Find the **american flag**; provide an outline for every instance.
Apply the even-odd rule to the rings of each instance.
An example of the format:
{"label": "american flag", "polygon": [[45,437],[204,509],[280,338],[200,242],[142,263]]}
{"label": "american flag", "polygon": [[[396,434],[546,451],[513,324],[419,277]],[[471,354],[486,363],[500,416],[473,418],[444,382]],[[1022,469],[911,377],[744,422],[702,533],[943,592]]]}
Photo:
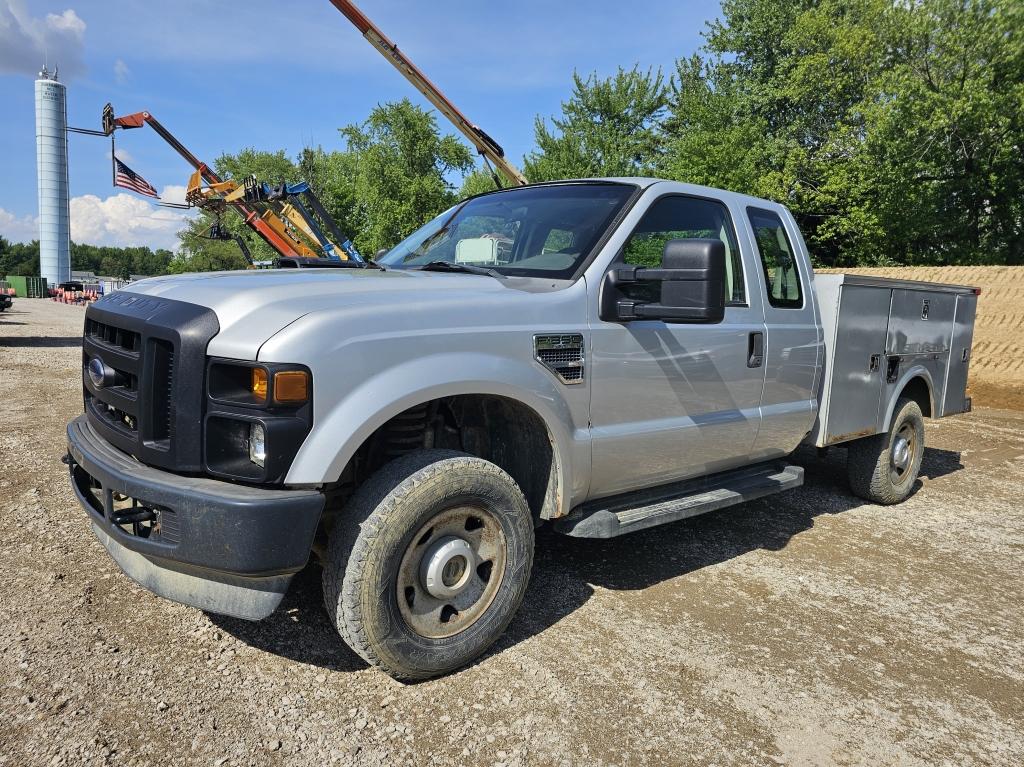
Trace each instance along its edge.
{"label": "american flag", "polygon": [[114,186],[126,188],[141,194],[159,199],[156,189],[144,179],[133,171],[116,157],[114,158],[115,168]]}

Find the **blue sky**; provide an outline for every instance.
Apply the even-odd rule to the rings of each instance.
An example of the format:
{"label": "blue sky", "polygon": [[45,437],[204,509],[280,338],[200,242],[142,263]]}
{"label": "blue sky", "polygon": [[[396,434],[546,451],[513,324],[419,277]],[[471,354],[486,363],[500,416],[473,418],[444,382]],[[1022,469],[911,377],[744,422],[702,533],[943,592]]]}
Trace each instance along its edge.
{"label": "blue sky", "polygon": [[[306,145],[341,148],[337,127],[363,120],[376,104],[406,97],[429,106],[327,0],[270,1],[128,0],[0,0],[0,102],[5,105],[0,131],[0,235],[16,241],[35,239],[36,191],[33,80],[45,58],[58,65],[68,89],[69,125],[98,129],[101,107],[110,100],[118,114],[149,110],[203,160],[243,148],[284,149],[293,155]],[[470,117],[500,142],[516,165],[532,147],[534,117],[555,115],[570,92],[572,70],[608,76],[619,66],[661,67],[668,75],[676,59],[698,49],[705,23],[719,15],[718,0],[691,0],[627,3],[620,0],[522,0],[513,4],[464,0],[360,0],[359,5]],[[73,239],[97,244],[174,246],[181,213],[155,208],[143,198],[111,187],[108,141],[74,134],[69,141]],[[118,151],[133,169],[173,200],[182,193],[190,168],[152,132],[146,129],[118,133]]]}

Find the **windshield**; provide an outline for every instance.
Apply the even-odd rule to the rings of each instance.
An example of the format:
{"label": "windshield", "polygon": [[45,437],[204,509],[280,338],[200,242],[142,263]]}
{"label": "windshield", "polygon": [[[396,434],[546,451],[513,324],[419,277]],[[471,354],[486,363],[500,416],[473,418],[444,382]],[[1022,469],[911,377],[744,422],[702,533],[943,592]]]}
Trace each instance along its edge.
{"label": "windshield", "polygon": [[398,269],[417,268],[436,261],[484,267],[511,275],[569,278],[587,256],[635,189],[631,185],[608,183],[581,183],[511,189],[471,199],[442,214],[412,234],[379,259],[379,263]]}

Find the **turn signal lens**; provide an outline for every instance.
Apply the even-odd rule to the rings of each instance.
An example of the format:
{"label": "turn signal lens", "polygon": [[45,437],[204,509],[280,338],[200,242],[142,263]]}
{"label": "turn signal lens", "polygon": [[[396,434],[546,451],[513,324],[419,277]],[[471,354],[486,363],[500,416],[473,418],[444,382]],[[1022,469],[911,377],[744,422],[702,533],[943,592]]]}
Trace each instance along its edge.
{"label": "turn signal lens", "polygon": [[251,391],[255,399],[260,402],[265,402],[267,398],[268,388],[268,374],[265,368],[252,367]]}
{"label": "turn signal lens", "polygon": [[309,375],[304,371],[282,371],[274,374],[274,402],[285,404],[295,404],[307,401],[309,396]]}

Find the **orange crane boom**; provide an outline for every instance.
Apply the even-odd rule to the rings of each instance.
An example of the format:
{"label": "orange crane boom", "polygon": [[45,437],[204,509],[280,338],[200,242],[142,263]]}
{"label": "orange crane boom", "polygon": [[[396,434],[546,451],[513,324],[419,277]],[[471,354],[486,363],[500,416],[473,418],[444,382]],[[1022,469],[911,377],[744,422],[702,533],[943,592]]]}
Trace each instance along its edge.
{"label": "orange crane boom", "polygon": [[401,72],[441,113],[446,116],[476,149],[482,155],[511,180],[520,185],[528,184],[526,177],[507,159],[501,146],[477,125],[470,121],[416,65],[350,0],[330,0],[333,4],[393,66]]}
{"label": "orange crane boom", "polygon": [[[140,128],[147,124],[159,135],[210,184],[219,184],[223,181],[212,169],[193,155],[179,140],[148,112],[144,111],[115,118],[109,103],[103,110],[103,130],[106,135],[110,135],[116,128],[129,129]],[[247,225],[251,228],[269,245],[282,256],[293,257],[300,255],[295,247],[266,222],[255,209],[243,203],[235,203],[231,206],[237,211]]]}

